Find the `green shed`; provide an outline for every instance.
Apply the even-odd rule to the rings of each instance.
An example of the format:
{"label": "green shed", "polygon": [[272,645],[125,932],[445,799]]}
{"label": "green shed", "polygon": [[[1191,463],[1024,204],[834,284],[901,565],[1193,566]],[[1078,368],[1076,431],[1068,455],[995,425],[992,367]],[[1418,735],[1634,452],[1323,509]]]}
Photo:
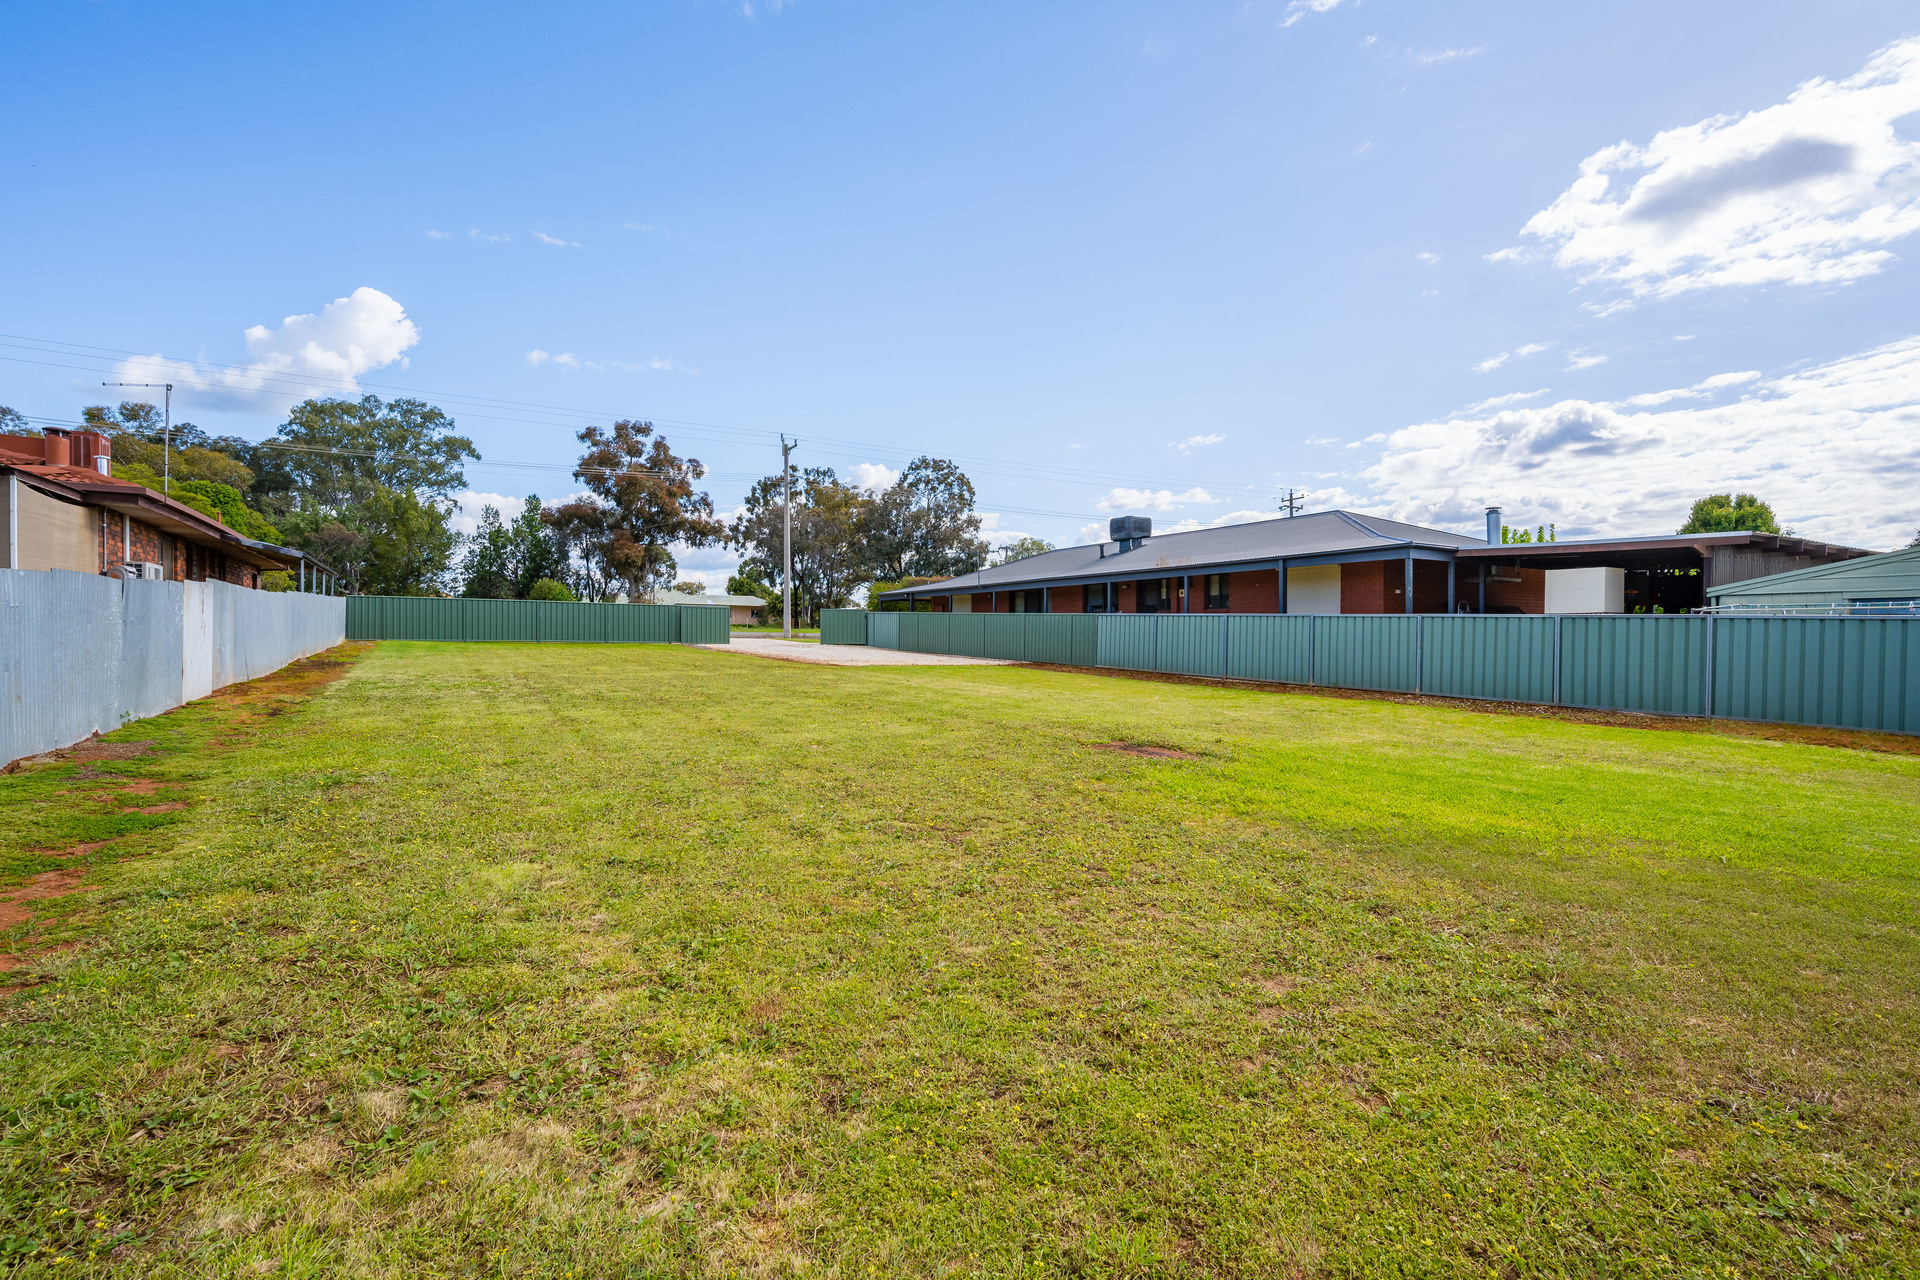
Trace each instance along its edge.
{"label": "green shed", "polygon": [[1711,587],[1705,593],[1711,605],[1734,609],[1769,609],[1856,608],[1863,605],[1878,605],[1920,611],[1920,545],[1906,549],[1832,563]]}

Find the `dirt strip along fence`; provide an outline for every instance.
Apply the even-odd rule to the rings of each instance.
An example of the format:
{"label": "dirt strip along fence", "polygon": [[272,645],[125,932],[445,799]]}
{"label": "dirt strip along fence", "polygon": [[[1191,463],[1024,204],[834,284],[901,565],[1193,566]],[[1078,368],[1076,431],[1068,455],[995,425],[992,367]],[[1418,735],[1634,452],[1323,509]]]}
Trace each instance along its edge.
{"label": "dirt strip along fence", "polygon": [[258,677],[343,641],[346,603],[339,598],[297,593],[271,593],[220,582],[134,581],[64,570],[0,570],[0,764],[63,747],[208,695],[217,688]]}
{"label": "dirt strip along fence", "polygon": [[1659,714],[1920,733],[1920,618],[1661,615],[1146,615],[873,613],[837,609],[823,614],[822,641],[1066,665]]}
{"label": "dirt strip along fence", "polygon": [[643,643],[728,644],[730,635],[728,608],[704,605],[595,604],[568,602],[427,597],[346,596],[346,627],[348,639],[544,643]]}

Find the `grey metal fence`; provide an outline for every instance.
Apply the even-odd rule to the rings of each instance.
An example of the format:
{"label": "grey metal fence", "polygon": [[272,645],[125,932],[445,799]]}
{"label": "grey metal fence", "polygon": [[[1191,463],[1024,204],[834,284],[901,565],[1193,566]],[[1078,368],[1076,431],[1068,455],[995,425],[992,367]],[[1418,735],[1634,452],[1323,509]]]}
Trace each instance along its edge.
{"label": "grey metal fence", "polygon": [[68,571],[0,570],[0,763],[62,747],[141,718],[158,714],[231,683],[256,678],[344,639],[344,600],[300,593],[270,593],[219,583],[132,581]]}
{"label": "grey metal fence", "polygon": [[[1753,617],[1698,615],[1414,616],[969,614],[864,613],[864,638],[839,642],[1050,663],[1653,713],[1920,733],[1920,617]],[[857,624],[824,623],[851,637]]]}

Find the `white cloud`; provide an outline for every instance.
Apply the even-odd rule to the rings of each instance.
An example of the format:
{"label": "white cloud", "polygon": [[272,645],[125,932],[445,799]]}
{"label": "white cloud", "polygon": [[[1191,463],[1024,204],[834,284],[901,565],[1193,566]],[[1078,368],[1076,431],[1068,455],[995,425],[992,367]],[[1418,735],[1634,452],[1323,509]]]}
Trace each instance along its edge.
{"label": "white cloud", "polygon": [[1575,371],[1591,368],[1607,362],[1609,357],[1603,354],[1586,354],[1579,350],[1575,350],[1568,353],[1567,369]]}
{"label": "white cloud", "polygon": [[1437,265],[1442,259],[1442,255],[1432,252],[1423,251],[1415,255],[1417,260],[1428,265]]}
{"label": "white cloud", "polygon": [[1539,397],[1548,393],[1548,387],[1531,391],[1512,392],[1488,398],[1467,406],[1465,411],[1469,413],[1482,412],[1489,409],[1503,407]]}
{"label": "white cloud", "polygon": [[1213,445],[1225,441],[1224,435],[1216,434],[1192,435],[1182,441],[1170,442],[1168,447],[1176,449],[1183,454],[1190,454],[1196,449]]}
{"label": "white cloud", "polygon": [[870,491],[879,491],[887,488],[898,480],[901,473],[882,464],[862,462],[852,467],[852,476],[855,486]]}
{"label": "white cloud", "polygon": [[419,342],[419,331],[396,300],[375,288],[361,287],[345,298],[335,299],[317,314],[287,316],[278,330],[257,324],[243,332],[250,359],[245,365],[222,367],[172,360],[160,355],[129,358],[114,366],[118,381],[173,382],[177,402],[215,408],[254,408],[291,403],[308,397],[356,394],[358,376],[399,362],[404,368],[403,353]]}
{"label": "white cloud", "polygon": [[537,348],[528,352],[524,358],[527,365],[535,367],[547,363],[573,370],[635,372],[643,370],[694,373],[698,372],[680,363],[671,357],[655,357],[643,362],[635,362],[583,359],[571,352],[553,353]]}
{"label": "white cloud", "polygon": [[1671,402],[1680,399],[1701,399],[1709,397],[1713,392],[1729,387],[1743,385],[1760,379],[1762,375],[1756,370],[1713,375],[1689,387],[1632,396],[1619,403],[1635,407],[1649,407]]}
{"label": "white cloud", "polygon": [[[1319,14],[1329,12],[1347,0],[1290,0],[1281,23],[1281,28],[1290,27],[1311,14]],[[1373,37],[1369,37],[1369,44]]]}
{"label": "white cloud", "polygon": [[1416,62],[1422,65],[1430,65],[1457,59],[1475,56],[1484,51],[1484,46],[1478,46],[1468,49],[1448,49],[1433,51],[1414,52],[1413,57]]}
{"label": "white cloud", "polygon": [[1312,446],[1324,446],[1339,443],[1339,437],[1318,436],[1308,438],[1303,442],[1307,445]]}
{"label": "white cloud", "polygon": [[561,247],[572,247],[576,248],[583,247],[580,243],[554,237],[536,229],[532,234],[542,243],[550,246]]}
{"label": "white cloud", "polygon": [[1096,502],[1096,509],[1107,511],[1171,510],[1181,506],[1211,504],[1218,501],[1202,488],[1195,487],[1177,494],[1167,489],[1155,490],[1115,488]]}
{"label": "white cloud", "polygon": [[1798,87],[1785,102],[1739,116],[1724,115],[1659,133],[1645,147],[1624,141],[1588,156],[1574,185],[1526,224],[1521,234],[1553,247],[1555,263],[1589,281],[1619,284],[1636,297],[1667,297],[1706,287],[1847,282],[1880,271],[1893,255],[1884,246],[1920,228],[1920,143],[1901,137],[1895,122],[1920,109],[1920,38],[1909,38],[1878,51],[1858,74],[1838,82],[1815,78]]}
{"label": "white cloud", "polygon": [[1476,372],[1490,372],[1503,366],[1512,359],[1530,356],[1549,349],[1552,343],[1530,343],[1519,346],[1511,351],[1503,351],[1481,362],[1473,367]]}
{"label": "white cloud", "polygon": [[644,232],[648,232],[655,229],[652,224],[646,224],[631,222],[622,222],[623,229],[628,230]]}
{"label": "white cloud", "polygon": [[[1775,378],[1757,378],[1748,373],[1717,375],[1671,396],[1660,392],[1615,403],[1575,400],[1411,426],[1392,434],[1378,461],[1360,473],[1376,508],[1419,523],[1476,528],[1485,503],[1503,504],[1513,524],[1557,522],[1562,535],[1658,535],[1679,528],[1693,499],[1709,493],[1750,490],[1773,504],[1782,521],[1803,534],[1874,548],[1902,544],[1920,524],[1920,337],[1912,337],[1854,356]],[[1731,403],[1648,408],[1664,401],[1703,399],[1708,392],[1738,386],[1746,391]]]}
{"label": "white cloud", "polygon": [[486,233],[477,228],[469,230],[469,237],[486,243],[501,243],[509,241],[511,237],[506,233]]}
{"label": "white cloud", "polygon": [[438,240],[450,239],[449,233],[441,230],[431,229],[426,232],[427,238]]}
{"label": "white cloud", "polygon": [[470,536],[477,530],[484,507],[492,506],[500,513],[503,521],[509,522],[524,510],[525,497],[467,490],[454,495],[454,507],[448,522],[454,532],[463,536]]}

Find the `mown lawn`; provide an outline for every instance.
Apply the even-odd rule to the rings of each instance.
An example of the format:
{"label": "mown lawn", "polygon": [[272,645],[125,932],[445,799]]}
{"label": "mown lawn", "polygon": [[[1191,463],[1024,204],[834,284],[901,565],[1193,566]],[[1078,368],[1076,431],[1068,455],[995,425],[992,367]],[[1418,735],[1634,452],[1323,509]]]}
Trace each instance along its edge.
{"label": "mown lawn", "polygon": [[[1920,757],[1399,704],[1007,668],[830,668],[668,647],[383,644],[334,669],[312,665],[114,734],[151,752],[0,777],[0,868],[13,879],[81,867],[94,890],[50,900],[0,942],[27,960],[0,1006],[1,1274],[154,1276],[1887,1276],[1919,1273]],[[1175,747],[1192,758],[1141,758],[1098,743]]]}

